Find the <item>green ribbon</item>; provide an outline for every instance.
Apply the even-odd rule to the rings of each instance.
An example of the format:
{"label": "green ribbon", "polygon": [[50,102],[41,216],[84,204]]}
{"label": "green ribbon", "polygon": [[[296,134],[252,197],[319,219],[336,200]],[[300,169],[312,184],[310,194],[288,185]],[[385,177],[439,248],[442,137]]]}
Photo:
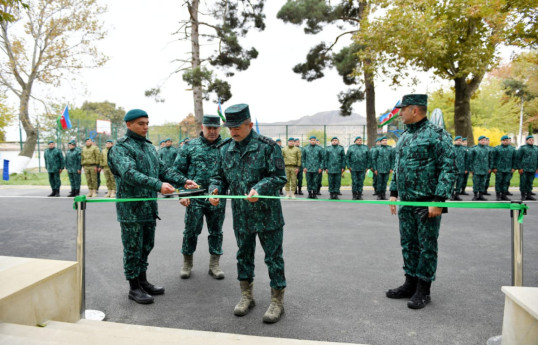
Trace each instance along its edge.
{"label": "green ribbon", "polygon": [[[255,198],[264,199],[279,199],[306,202],[335,202],[346,203],[369,204],[397,205],[406,206],[437,207],[458,208],[481,209],[506,209],[519,211],[518,223],[523,223],[524,214],[529,207],[525,204],[520,203],[498,202],[426,202],[404,201],[363,200],[342,200],[320,199],[313,199],[301,198],[291,199],[287,197],[258,195]],[[114,202],[128,202],[151,201],[162,200],[195,199],[219,198],[230,199],[246,199],[248,196],[234,195],[200,195],[169,198],[141,198],[103,199],[87,199],[85,195],[80,195],[75,197],[73,207],[76,211],[76,203],[81,202],[95,203]]]}

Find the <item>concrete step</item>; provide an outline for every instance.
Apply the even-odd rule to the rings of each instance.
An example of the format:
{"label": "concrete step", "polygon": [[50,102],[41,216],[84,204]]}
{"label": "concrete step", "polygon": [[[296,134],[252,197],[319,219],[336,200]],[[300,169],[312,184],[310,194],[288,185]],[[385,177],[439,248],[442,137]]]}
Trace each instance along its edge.
{"label": "concrete step", "polygon": [[62,332],[55,331],[52,337],[50,331],[45,331],[42,327],[5,323],[0,323],[0,345],[65,345],[74,344],[76,343],[71,343],[63,337]]}

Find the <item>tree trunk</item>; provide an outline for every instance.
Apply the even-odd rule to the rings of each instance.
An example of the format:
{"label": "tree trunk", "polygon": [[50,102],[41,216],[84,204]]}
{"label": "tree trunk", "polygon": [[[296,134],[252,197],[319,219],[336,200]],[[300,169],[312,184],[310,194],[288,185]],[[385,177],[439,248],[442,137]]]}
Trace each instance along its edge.
{"label": "tree trunk", "polygon": [[364,73],[365,87],[366,107],[367,131],[367,136],[368,140],[367,144],[369,148],[375,146],[375,142],[377,137],[377,123],[375,107],[375,95],[374,78],[373,73],[369,72],[368,73],[371,63],[370,61],[364,61]]}
{"label": "tree trunk", "polygon": [[[192,59],[191,64],[194,71],[198,70],[201,66],[200,57],[199,32],[198,16],[199,0],[193,0],[191,6],[189,7],[191,27],[191,37]],[[192,86],[193,93],[194,109],[195,120],[198,125],[201,125],[203,117],[203,99],[201,78],[196,78]]]}
{"label": "tree trunk", "polygon": [[20,151],[19,156],[23,156],[31,158],[35,150],[36,145],[37,141],[37,133],[36,128],[32,125],[30,121],[28,108],[30,95],[30,91],[28,87],[23,90],[22,96],[21,94],[20,99],[19,112],[21,121],[26,134],[26,139],[21,152]]}
{"label": "tree trunk", "polygon": [[470,102],[471,97],[477,89],[484,75],[483,73],[479,75],[475,75],[468,83],[466,76],[454,78],[455,92],[454,124],[455,130],[455,135],[458,136],[467,137],[468,145],[470,147],[475,145],[472,129]]}

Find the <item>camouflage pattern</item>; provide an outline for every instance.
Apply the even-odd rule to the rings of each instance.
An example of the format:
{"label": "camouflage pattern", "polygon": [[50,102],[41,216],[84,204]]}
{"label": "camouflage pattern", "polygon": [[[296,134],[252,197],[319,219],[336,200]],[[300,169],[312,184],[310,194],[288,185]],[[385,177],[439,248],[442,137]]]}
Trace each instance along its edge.
{"label": "camouflage pattern", "polygon": [[473,174],[473,193],[484,193],[486,190],[486,184],[487,176],[491,167],[490,156],[490,152],[486,145],[479,144],[469,149],[469,169]]}
{"label": "camouflage pattern", "polygon": [[485,187],[486,192],[489,187],[490,183],[491,175],[492,172],[491,171],[493,163],[494,148],[490,146],[489,147],[489,143],[486,147],[488,149],[489,153],[490,171],[486,176]]}
{"label": "camouflage pattern", "polygon": [[[369,167],[372,172],[374,171],[373,166],[374,166],[373,157],[378,147],[379,146],[373,146],[370,150],[370,156]],[[375,194],[377,194],[377,175],[375,174],[373,174],[372,181],[372,186],[374,190]]]}
{"label": "camouflage pattern", "polygon": [[[222,255],[222,242],[223,238],[222,227],[225,217],[226,200],[222,198],[220,204],[216,207],[211,205],[207,199],[192,199],[189,206],[186,209],[184,221],[185,226],[183,234],[182,251],[183,255],[191,255],[196,251],[198,237],[202,231],[203,225],[203,220],[205,215],[208,232],[209,254]],[[200,187],[205,188],[209,187],[211,176],[217,173],[220,160],[220,154],[218,146],[222,141],[220,135],[213,143],[209,143],[200,132],[200,136],[184,144],[183,148],[178,153],[174,164],[174,168],[191,180],[197,182]]]}
{"label": "camouflage pattern", "polygon": [[302,167],[307,170],[306,176],[307,182],[307,191],[314,191],[318,189],[318,170],[323,168],[323,149],[319,146],[310,144],[304,147],[302,158]]}
{"label": "camouflage pattern", "polygon": [[324,157],[324,170],[328,170],[328,185],[329,193],[339,193],[341,184],[342,170],[345,169],[346,163],[346,158],[344,148],[340,145],[334,145],[334,144],[325,148]]}
{"label": "camouflage pattern", "polygon": [[[301,186],[302,188],[303,182],[303,172],[302,161],[302,157],[301,160],[298,170],[297,175],[297,186]],[[301,152],[301,158],[302,156],[304,151],[304,147],[301,146],[297,148],[299,148]]]}
{"label": "camouflage pattern", "polygon": [[284,161],[286,168],[286,172],[287,182],[285,186],[285,191],[291,191],[295,192],[297,184],[297,174],[295,170],[298,169],[301,164],[302,155],[301,150],[297,147],[293,146],[291,147],[287,146],[282,149],[282,153]]}
{"label": "camouflage pattern", "polygon": [[116,186],[115,179],[108,165],[108,156],[109,148],[105,148],[101,153],[101,158],[100,165],[103,169],[106,181],[107,189],[109,191],[114,191],[116,190]]}
{"label": "camouflage pattern", "polygon": [[521,192],[527,193],[532,191],[533,187],[533,183],[535,176],[536,171],[538,168],[538,148],[533,145],[527,144],[522,146],[517,150],[516,159],[517,164],[517,168],[523,170],[523,174],[520,174],[520,188]]}
{"label": "camouflage pattern", "polygon": [[81,183],[81,173],[82,169],[81,160],[81,151],[79,147],[75,147],[70,149],[66,152],[66,169],[68,172],[70,183],[72,190],[79,190]]}
{"label": "camouflage pattern", "polygon": [[465,172],[467,169],[467,148],[462,145],[454,145],[455,158],[456,174],[456,180],[455,184],[454,191],[458,193],[464,186],[465,176]]}
{"label": "camouflage pattern", "polygon": [[121,237],[123,245],[123,258],[124,274],[127,280],[138,277],[141,273],[146,272],[148,265],[148,257],[154,246],[154,243],[156,224],[155,220],[151,221],[143,222],[120,222],[121,233]]}
{"label": "camouflage pattern", "polygon": [[362,193],[365,175],[370,163],[370,152],[367,146],[362,144],[352,144],[348,149],[346,156],[346,163],[347,167],[351,170],[352,186],[352,192],[358,192]]}
{"label": "camouflage pattern", "polygon": [[498,193],[506,193],[508,190],[513,171],[516,167],[516,149],[512,146],[508,144],[506,145],[502,144],[495,147],[492,155],[493,159],[492,168],[497,169],[495,181],[495,191]]}
{"label": "camouflage pattern", "polygon": [[394,166],[394,149],[387,145],[379,145],[372,155],[373,168],[377,173],[377,181],[376,190],[383,193],[387,190],[387,183],[389,179],[390,173]]}
{"label": "camouflage pattern", "polygon": [[51,148],[46,149],[44,153],[45,165],[48,173],[49,179],[49,183],[52,190],[60,189],[61,183],[60,174],[60,170],[65,168],[65,162],[63,154],[57,147],[50,149]]}
{"label": "camouflage pattern", "polygon": [[[253,188],[260,195],[266,195],[279,196],[279,190],[286,184],[285,167],[281,150],[271,139],[262,136],[251,130],[250,134],[240,142],[229,140],[223,143],[221,149],[221,158],[217,173],[212,176],[209,190],[218,189],[219,194],[229,189],[231,195],[248,195]],[[272,287],[281,288],[286,286],[284,275],[284,265],[282,255],[282,234],[284,223],[280,199],[260,199],[256,202],[252,202],[242,199],[232,199],[233,227],[239,249],[237,255],[239,280],[252,280],[255,273],[247,268],[254,267],[254,255],[249,255],[250,251],[254,252],[255,244],[255,236],[257,232],[264,249]]]}
{"label": "camouflage pattern", "polygon": [[178,150],[172,146],[168,147],[166,146],[159,150],[158,154],[160,158],[165,164],[166,166],[171,167],[173,166],[175,161],[178,154]]}
{"label": "camouflage pattern", "polygon": [[95,169],[101,160],[101,154],[99,150],[96,146],[90,145],[92,146],[83,146],[81,153],[81,163],[84,169],[85,174],[88,187],[88,189],[92,190],[96,190],[98,188],[97,173]]}

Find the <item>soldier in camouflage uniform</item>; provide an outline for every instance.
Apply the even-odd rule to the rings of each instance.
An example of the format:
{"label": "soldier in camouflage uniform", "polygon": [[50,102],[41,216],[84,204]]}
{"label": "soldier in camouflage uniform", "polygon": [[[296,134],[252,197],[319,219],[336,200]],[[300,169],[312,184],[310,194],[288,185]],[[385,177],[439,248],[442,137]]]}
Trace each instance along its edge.
{"label": "soldier in camouflage uniform", "polygon": [[[286,184],[285,167],[280,147],[272,140],[253,131],[248,105],[238,104],[227,108],[225,112],[226,118],[225,126],[229,127],[232,138],[224,141],[221,145],[221,160],[217,174],[211,180],[210,190],[215,194],[221,194],[229,188],[231,195],[248,195],[247,199],[232,199],[233,228],[238,246],[237,259],[238,277],[242,294],[241,300],[234,309],[234,314],[238,316],[246,315],[255,304],[253,297],[254,264],[256,237],[258,237],[265,254],[265,261],[269,272],[271,291],[271,303],[262,320],[268,323],[276,323],[284,312],[283,300],[286,284],[282,246],[284,220],[280,200],[276,199],[258,199],[258,195],[278,196],[278,190]],[[211,198],[210,202],[216,207],[219,203],[219,199]]]}
{"label": "soldier in camouflage uniform", "polygon": [[52,191],[48,197],[60,197],[60,192],[61,183],[60,174],[65,166],[64,156],[60,150],[56,148],[55,142],[51,140],[48,144],[48,149],[44,153],[45,165],[48,173],[49,181]]}
{"label": "soldier in camouflage uniform", "polygon": [[516,158],[518,171],[520,175],[520,182],[521,200],[537,200],[532,195],[533,183],[536,173],[538,173],[538,148],[534,144],[534,137],[530,135],[526,137],[526,145],[521,146],[517,151],[517,155]]}
{"label": "soldier in camouflage uniform", "polygon": [[487,174],[491,172],[491,167],[490,154],[489,150],[486,146],[487,141],[485,136],[479,136],[478,140],[479,144],[470,149],[469,154],[469,171],[471,172],[473,179],[473,192],[474,194],[473,201],[486,201],[488,200],[482,196],[485,195]]}
{"label": "soldier in camouflage uniform", "polygon": [[81,163],[84,170],[89,191],[86,197],[93,197],[97,196],[96,192],[98,187],[97,181],[98,165],[101,159],[99,149],[92,144],[91,138],[86,138],[85,146],[82,150],[81,155]]}
{"label": "soldier in camouflage uniform", "polygon": [[104,196],[107,198],[115,198],[116,194],[116,186],[114,177],[110,170],[107,157],[108,153],[114,144],[112,140],[106,140],[106,147],[101,153],[101,159],[100,166],[104,173],[106,181],[107,189],[107,194]]}
{"label": "soldier in camouflage uniform", "polygon": [[[167,166],[159,159],[155,147],[146,138],[149,123],[147,113],[139,109],[134,109],[127,112],[124,118],[127,128],[127,133],[108,151],[108,164],[116,179],[118,199],[135,198],[156,198],[158,192],[165,194],[173,193],[176,189],[171,184],[161,181],[169,181],[178,187],[197,188],[197,184]],[[145,304],[154,302],[153,295],[159,295],[164,293],[164,288],[152,284],[147,281],[146,273],[148,265],[148,257],[154,246],[155,230],[158,217],[157,201],[139,201],[137,202],[116,202],[117,218],[120,223],[123,248],[123,256],[124,274],[130,285],[128,297],[138,303]]]}
{"label": "soldier in camouflage uniform", "polygon": [[495,182],[496,200],[499,201],[503,200],[510,201],[506,194],[509,187],[511,178],[516,166],[516,151],[514,147],[510,145],[510,137],[506,135],[501,137],[501,145],[496,146],[493,152],[492,172],[496,174]]}
{"label": "soldier in camouflage uniform", "polygon": [[493,158],[494,152],[494,148],[490,146],[490,140],[487,136],[486,138],[486,143],[485,147],[487,148],[489,152],[490,172],[486,175],[485,190],[484,195],[488,196],[492,195],[488,192],[488,190],[490,183],[491,176],[492,170]]}
{"label": "soldier in camouflage uniform", "polygon": [[66,153],[66,169],[68,173],[69,178],[71,187],[71,191],[68,197],[72,197],[76,196],[80,194],[81,176],[82,167],[81,164],[81,153],[80,149],[76,145],[76,140],[71,140],[68,145],[69,150]]}
{"label": "soldier in camouflage uniform", "polygon": [[346,164],[350,172],[352,181],[352,190],[353,200],[362,200],[362,195],[365,176],[370,159],[370,153],[367,146],[362,144],[362,138],[358,136],[354,139],[354,144],[349,147],[346,156]]}
{"label": "soldier in camouflage uniform", "polygon": [[374,172],[374,167],[373,169],[374,164],[373,159],[375,152],[381,144],[380,139],[381,138],[377,138],[375,144],[375,146],[370,149],[370,155],[369,168],[373,174],[372,179],[372,186],[374,190],[373,196],[377,196],[378,195],[377,188],[377,180],[378,176],[372,172]]}
{"label": "soldier in camouflage uniform", "polygon": [[467,138],[462,138],[462,146],[465,148],[466,152],[466,163],[467,171],[464,176],[464,180],[462,186],[462,187],[459,193],[461,195],[469,195],[465,190],[468,183],[469,173],[469,169],[468,171],[469,165],[469,150]]}
{"label": "soldier in camouflage uniform", "polygon": [[374,175],[377,175],[377,200],[386,200],[386,190],[388,181],[390,174],[393,170],[394,162],[394,149],[387,145],[387,138],[383,136],[380,140],[380,145],[374,152],[372,156],[373,163],[373,167]]}
{"label": "soldier in camouflage uniform", "polygon": [[313,199],[317,199],[318,179],[323,167],[323,150],[320,146],[316,145],[316,137],[311,135],[309,145],[305,146],[303,150],[302,161],[303,170],[306,175],[308,195],[308,198]]}
{"label": "soldier in camouflage uniform", "polygon": [[[297,187],[296,194],[299,195],[303,195],[302,189],[303,181],[303,175],[302,158],[298,169],[297,176]],[[301,152],[301,156],[302,156],[304,149],[301,145],[300,140],[299,138],[295,138],[295,146],[299,148]]]}
{"label": "soldier in camouflage uniform", "polygon": [[[399,106],[401,110],[400,117],[407,128],[397,143],[393,178],[390,186],[391,200],[396,202],[398,195],[402,201],[429,201],[442,202],[451,196],[455,178],[455,155],[450,135],[443,129],[429,122],[426,117],[427,111],[427,95],[416,94],[404,96]],[[402,251],[406,280],[402,286],[387,291],[386,296],[390,298],[409,298],[408,307],[414,309],[420,309],[430,302],[430,288],[436,274],[438,247],[437,242],[443,208],[437,207],[424,207],[400,206],[398,212]],[[396,206],[390,205],[391,214],[396,214]]]}
{"label": "soldier in camouflage uniform", "polygon": [[[316,195],[321,195],[321,191],[323,175],[323,168],[318,174],[317,182],[317,186]],[[324,148],[320,143],[319,139],[316,139],[316,145],[322,149],[322,156]],[[323,166],[323,162],[322,160],[322,164]]]}
{"label": "soldier in camouflage uniform", "polygon": [[171,167],[173,166],[177,156],[178,152],[172,145],[172,139],[168,137],[165,141],[165,147],[164,147],[159,151],[159,155],[160,159],[164,162],[166,166]]}
{"label": "soldier in camouflage uniform", "polygon": [[286,196],[295,199],[295,193],[297,186],[297,174],[301,165],[301,150],[295,146],[295,139],[291,137],[288,140],[288,146],[282,149],[282,153],[286,168],[287,183],[285,184]]}
{"label": "soldier in camouflage uniform", "polygon": [[331,139],[331,145],[325,149],[324,156],[324,169],[328,175],[328,187],[330,195],[330,199],[335,200],[339,200],[338,195],[340,192],[342,174],[345,170],[346,162],[344,148],[339,145],[339,140],[336,136]]}
{"label": "soldier in camouflage uniform", "polygon": [[456,169],[456,178],[455,185],[451,200],[461,201],[462,200],[459,196],[460,191],[462,190],[465,177],[465,175],[467,172],[467,164],[466,155],[467,157],[466,148],[462,144],[462,136],[456,136],[454,142],[455,161]]}
{"label": "soldier in camouflage uniform", "polygon": [[[180,203],[187,208],[184,221],[185,226],[183,234],[182,251],[184,262],[180,274],[181,279],[186,279],[190,277],[193,265],[193,255],[197,246],[197,240],[203,228],[203,221],[205,217],[209,235],[208,239],[210,259],[208,273],[216,279],[224,279],[224,274],[219,265],[220,257],[223,253],[222,248],[223,235],[222,228],[225,216],[226,201],[222,200],[217,207],[212,206],[207,199],[181,199]],[[212,175],[216,173],[220,159],[220,153],[217,147],[221,142],[220,131],[220,117],[211,115],[203,115],[202,130],[199,137],[187,142],[179,152],[174,165],[176,169],[188,178],[195,181],[203,188],[208,188]]]}

